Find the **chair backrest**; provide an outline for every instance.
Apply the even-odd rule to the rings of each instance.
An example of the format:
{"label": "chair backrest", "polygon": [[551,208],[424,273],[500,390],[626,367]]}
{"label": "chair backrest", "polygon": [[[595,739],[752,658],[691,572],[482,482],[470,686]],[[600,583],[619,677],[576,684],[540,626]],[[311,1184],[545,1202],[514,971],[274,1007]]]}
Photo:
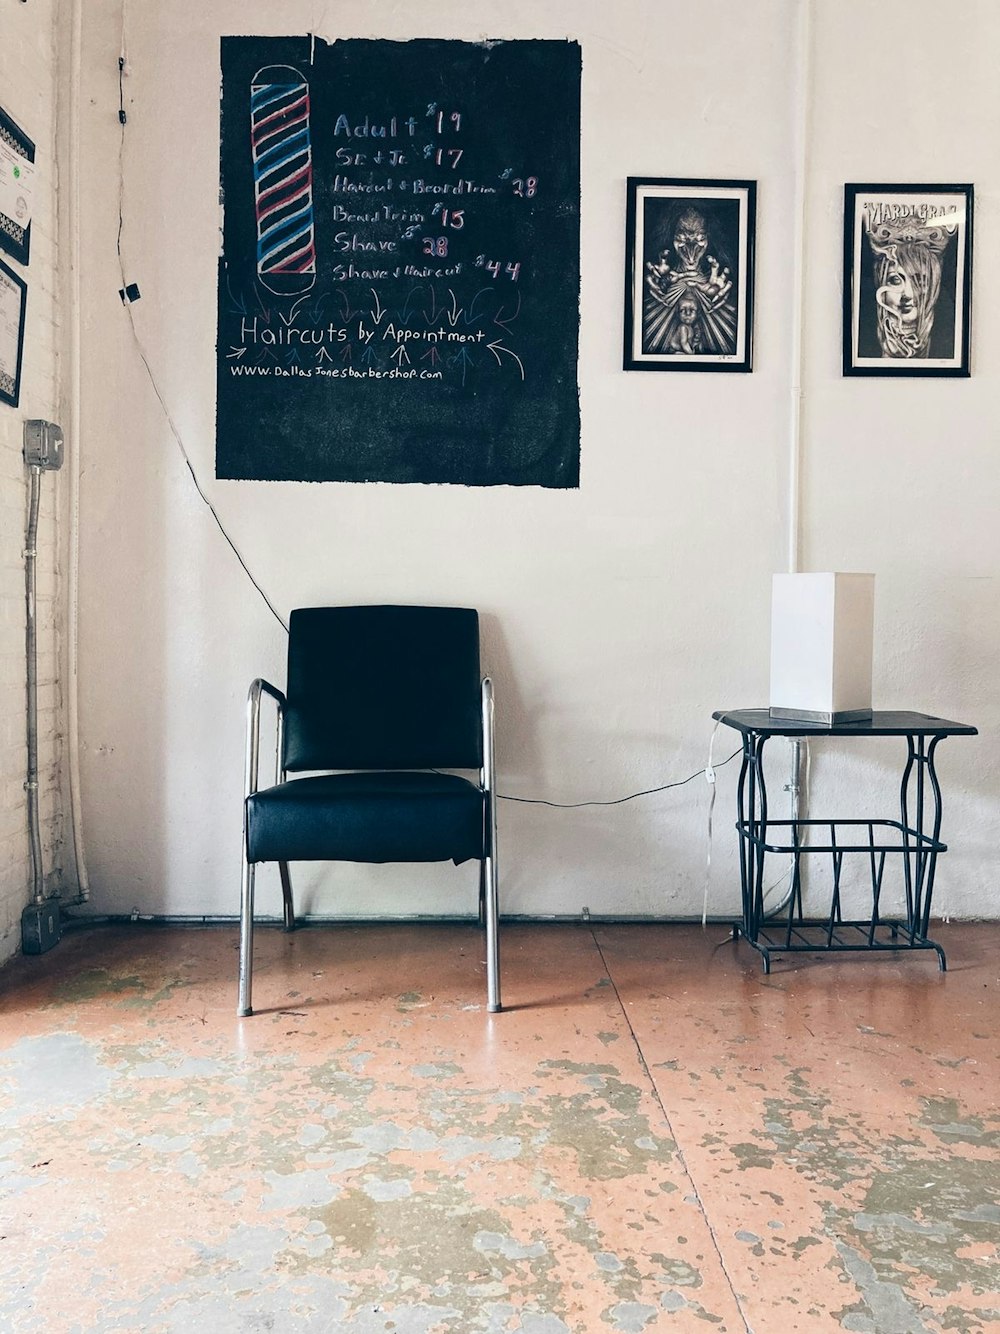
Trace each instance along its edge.
{"label": "chair backrest", "polygon": [[406,606],[359,606],[295,609],[290,616],[283,765],[290,771],[337,769],[476,768],[482,764],[482,748],[478,614],[474,609]]}

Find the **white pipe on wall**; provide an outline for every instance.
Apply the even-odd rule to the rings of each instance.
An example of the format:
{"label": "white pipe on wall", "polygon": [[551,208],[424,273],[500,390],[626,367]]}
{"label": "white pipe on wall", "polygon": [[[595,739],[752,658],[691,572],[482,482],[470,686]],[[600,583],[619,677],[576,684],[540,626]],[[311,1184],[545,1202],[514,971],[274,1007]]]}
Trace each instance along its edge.
{"label": "white pipe on wall", "polygon": [[[805,295],[805,254],[808,200],[807,193],[808,150],[811,127],[812,31],[812,0],[799,0],[796,35],[795,134],[795,184],[793,214],[794,225],[792,283],[793,303],[790,348],[790,375],[791,393],[789,422],[787,564],[788,574],[800,571],[802,538],[801,495],[802,491],[804,370],[803,332]],[[803,742],[792,740],[790,774],[786,789],[789,794],[789,818],[796,822],[802,815],[802,770]],[[794,892],[793,865],[788,894]],[[779,908],[788,902],[786,896]]]}
{"label": "white pipe on wall", "polygon": [[67,198],[63,201],[69,212],[68,354],[69,366],[66,433],[69,444],[68,621],[67,633],[67,742],[72,832],[79,902],[86,902],[91,894],[84,849],[80,773],[79,704],[78,675],[79,645],[79,596],[81,441],[81,245],[80,227],[82,56],[82,26],[83,0],[72,0],[70,56],[70,98],[66,163]]}
{"label": "white pipe on wall", "polygon": [[799,573],[801,557],[801,481],[802,463],[803,377],[804,361],[803,342],[808,151],[811,123],[811,78],[812,0],[799,0],[796,40],[795,129],[795,185],[793,211],[792,293],[793,297],[790,349],[790,378],[791,392],[789,421],[787,573]]}

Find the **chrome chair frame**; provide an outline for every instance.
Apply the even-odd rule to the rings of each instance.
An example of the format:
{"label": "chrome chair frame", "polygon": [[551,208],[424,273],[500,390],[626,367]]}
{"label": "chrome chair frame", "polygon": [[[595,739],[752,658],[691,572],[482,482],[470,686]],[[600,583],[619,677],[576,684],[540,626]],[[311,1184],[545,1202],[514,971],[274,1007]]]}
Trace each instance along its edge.
{"label": "chrome chair frame", "polygon": [[[275,783],[285,782],[286,774],[282,764],[284,717],[287,701],[283,692],[261,677],[251,683],[247,698],[241,899],[240,922],[238,1018],[252,1015],[252,988],[255,864],[248,860],[247,819],[247,798],[258,790],[261,699],[266,694],[275,702],[276,711]],[[488,1013],[501,1012],[499,945],[499,905],[497,855],[494,720],[494,691],[491,679],[485,676],[481,682],[482,766],[480,770],[480,787],[484,796],[484,853],[480,864],[479,919],[485,929]],[[279,862],[285,931],[293,931],[296,923],[288,862]]]}

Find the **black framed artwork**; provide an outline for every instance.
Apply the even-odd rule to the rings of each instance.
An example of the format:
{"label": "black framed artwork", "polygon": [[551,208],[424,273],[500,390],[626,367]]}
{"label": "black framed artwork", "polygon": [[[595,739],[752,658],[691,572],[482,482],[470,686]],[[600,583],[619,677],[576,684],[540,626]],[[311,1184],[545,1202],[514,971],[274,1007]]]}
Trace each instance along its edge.
{"label": "black framed artwork", "polygon": [[970,372],[970,332],[973,208],[973,185],[846,184],[845,189],[843,336],[843,373],[850,376],[968,376]]}
{"label": "black framed artwork", "polygon": [[752,338],[756,181],[627,178],[624,369],[749,372],[752,368]]}
{"label": "black framed artwork", "polygon": [[12,119],[0,107],[0,248],[21,264],[29,262],[31,232],[29,191],[20,189],[18,182],[31,176],[31,165],[35,160],[35,145]]}
{"label": "black framed artwork", "polygon": [[2,261],[0,261],[0,401],[17,407],[19,402],[25,323],[26,297],[26,283]]}

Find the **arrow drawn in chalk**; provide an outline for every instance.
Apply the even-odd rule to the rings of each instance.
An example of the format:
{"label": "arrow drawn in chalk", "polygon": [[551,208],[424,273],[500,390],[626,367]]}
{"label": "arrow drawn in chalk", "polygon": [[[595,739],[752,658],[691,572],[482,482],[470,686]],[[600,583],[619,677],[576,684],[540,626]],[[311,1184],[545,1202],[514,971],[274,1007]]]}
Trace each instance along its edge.
{"label": "arrow drawn in chalk", "polygon": [[404,345],[400,344],[390,355],[390,360],[394,360],[398,358],[398,364],[401,368],[405,360],[406,364],[410,364],[411,360]]}
{"label": "arrow drawn in chalk", "polygon": [[493,289],[489,288],[484,288],[475,294],[468,311],[465,316],[465,321],[467,325],[472,324],[476,318],[475,311],[476,304],[482,295],[491,293]]}
{"label": "arrow drawn in chalk", "polygon": [[448,289],[450,295],[452,299],[452,311],[446,312],[446,316],[453,328],[455,326],[462,312],[457,303],[457,299],[453,290]]}
{"label": "arrow drawn in chalk", "polygon": [[375,289],[370,289],[374,299],[376,309],[372,311],[372,317],[376,325],[380,323],[386,312],[381,306],[378,295]]}
{"label": "arrow drawn in chalk", "polygon": [[517,294],[517,305],[513,314],[506,319],[500,319],[506,307],[502,306],[493,319],[494,324],[505,329],[518,317],[521,304],[520,291]]}
{"label": "arrow drawn in chalk", "polygon": [[417,294],[423,290],[422,285],[416,285],[408,294],[403,308],[400,312],[401,321],[407,325],[411,312],[410,303]]}
{"label": "arrow drawn in chalk", "polygon": [[462,368],[462,384],[464,388],[466,380],[467,369],[475,364],[471,355],[466,347],[462,347],[451,359],[451,365],[461,364]]}
{"label": "arrow drawn in chalk", "polygon": [[503,346],[499,339],[498,339],[486,346],[492,352],[496,359],[499,365],[503,365],[500,353],[502,352],[513,358],[518,364],[522,381],[525,379],[525,374],[523,364],[518,356],[511,350]]}
{"label": "arrow drawn in chalk", "polygon": [[290,327],[295,322],[299,307],[309,298],[306,296],[302,296],[292,305],[287,316],[279,312],[282,320],[286,327]]}
{"label": "arrow drawn in chalk", "polygon": [[238,313],[245,316],[247,312],[246,305],[242,299],[238,300],[233,292],[228,271],[227,270],[226,281],[227,291],[234,310]]}
{"label": "arrow drawn in chalk", "polygon": [[239,359],[243,357],[247,351],[247,347],[237,347],[233,346],[229,354],[227,354],[227,359]]}

